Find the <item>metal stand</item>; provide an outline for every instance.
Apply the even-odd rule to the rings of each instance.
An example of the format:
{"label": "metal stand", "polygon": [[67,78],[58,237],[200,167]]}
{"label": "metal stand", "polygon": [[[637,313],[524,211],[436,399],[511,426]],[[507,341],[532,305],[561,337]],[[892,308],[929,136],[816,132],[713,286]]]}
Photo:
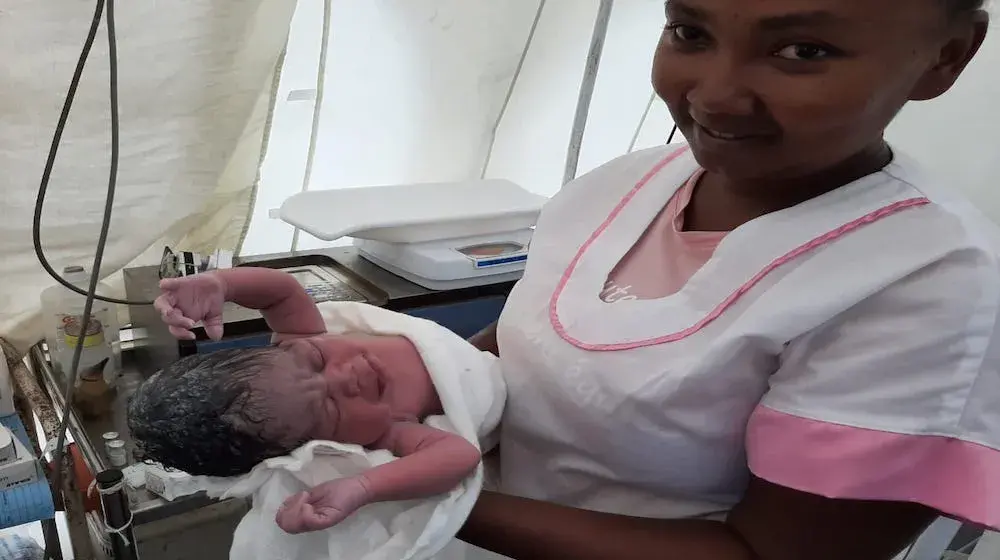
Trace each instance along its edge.
{"label": "metal stand", "polygon": [[114,560],[139,560],[137,543],[132,528],[132,514],[125,488],[123,472],[117,469],[108,469],[96,475],[96,483],[100,496],[102,507],[104,522],[109,534]]}
{"label": "metal stand", "polygon": [[[33,416],[38,418],[43,427],[44,437],[54,442],[59,424],[59,416],[50,399],[38,384],[37,371],[30,369],[26,360],[15,357],[20,355],[15,348],[4,339],[0,339],[0,345],[7,360],[8,365],[19,400],[30,407],[31,411],[21,410],[19,412],[28,429],[29,438],[32,438],[34,431]],[[93,560],[94,556],[86,526],[83,498],[78,487],[71,459],[66,461],[59,468],[63,469],[61,488],[52,488],[53,495],[58,510],[60,503],[65,514],[74,560]],[[56,559],[61,558],[61,548],[55,519],[42,522],[45,539],[52,557]],[[44,446],[33,438],[39,458],[44,461]],[[31,352],[41,354],[41,349],[36,345]],[[47,473],[52,481],[51,473]]]}
{"label": "metal stand", "polygon": [[[34,418],[30,403],[17,391],[14,400],[16,409],[20,418],[25,422],[29,439],[32,445],[32,449],[37,456],[44,459],[43,450],[39,442],[33,425],[28,426],[28,423]],[[55,518],[42,520],[41,523],[44,541],[50,544],[50,560],[63,560],[61,545],[58,532],[58,525]],[[58,493],[55,492],[52,494],[57,497]]]}
{"label": "metal stand", "polygon": [[905,557],[905,560],[940,560],[961,527],[961,523],[952,519],[940,517],[931,524],[917,539]]}
{"label": "metal stand", "polygon": [[977,544],[969,560],[994,560],[1000,556],[1000,534],[991,531],[987,531]]}

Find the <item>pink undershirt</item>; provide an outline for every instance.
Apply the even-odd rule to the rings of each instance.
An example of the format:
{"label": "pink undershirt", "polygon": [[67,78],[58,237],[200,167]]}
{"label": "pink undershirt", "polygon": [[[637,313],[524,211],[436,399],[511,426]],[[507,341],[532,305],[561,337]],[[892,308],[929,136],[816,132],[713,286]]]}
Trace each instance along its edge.
{"label": "pink undershirt", "polygon": [[700,170],[681,187],[649,226],[641,238],[610,273],[601,294],[601,299],[608,303],[626,300],[644,300],[661,298],[678,292],[697,271],[709,260],[727,232],[684,231],[684,212],[701,175]]}

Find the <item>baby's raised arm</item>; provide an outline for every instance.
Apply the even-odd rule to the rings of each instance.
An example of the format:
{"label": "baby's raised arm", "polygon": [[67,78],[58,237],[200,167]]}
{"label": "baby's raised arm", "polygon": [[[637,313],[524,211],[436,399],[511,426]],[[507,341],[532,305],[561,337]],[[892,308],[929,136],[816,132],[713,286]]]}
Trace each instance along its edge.
{"label": "baby's raised arm", "polygon": [[247,308],[260,310],[270,329],[278,334],[311,335],[327,332],[322,317],[313,300],[293,276],[279,270],[251,267],[239,267],[199,274],[182,278],[164,279],[160,285],[162,293],[155,305],[175,335],[182,338],[194,338],[190,330],[197,322],[202,322],[209,336],[215,340],[222,337],[222,308],[224,302],[230,301]]}
{"label": "baby's raised arm", "polygon": [[411,500],[429,497],[450,491],[476,468],[481,458],[480,452],[476,447],[460,436],[421,424],[408,422],[396,422],[387,435],[373,446],[392,451],[399,459],[373,468],[358,476],[334,480],[319,485],[307,492],[290,498],[278,513],[277,522],[281,528],[290,533],[296,533],[321,530],[335,525],[365,505],[377,502]]}
{"label": "baby's raised arm", "polygon": [[237,267],[216,272],[226,285],[226,300],[248,308],[260,310],[270,329],[281,334],[311,335],[326,333],[324,321],[313,299],[293,276],[280,270],[258,267]]}
{"label": "baby's raised arm", "polygon": [[390,429],[388,434],[374,446],[389,450],[400,459],[376,467],[363,474],[371,493],[371,502],[408,500],[440,494],[451,490],[475,469],[481,458],[480,450],[461,436],[422,424],[410,422],[396,422]]}

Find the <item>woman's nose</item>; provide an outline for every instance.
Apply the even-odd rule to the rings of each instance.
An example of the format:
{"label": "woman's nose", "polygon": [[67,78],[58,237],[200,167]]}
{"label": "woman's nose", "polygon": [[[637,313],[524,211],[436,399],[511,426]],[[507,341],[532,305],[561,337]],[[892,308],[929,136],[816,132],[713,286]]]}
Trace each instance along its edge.
{"label": "woman's nose", "polygon": [[721,54],[707,60],[688,92],[687,99],[695,114],[712,115],[745,116],[752,115],[755,109],[756,97],[744,80],[745,70],[736,62]]}

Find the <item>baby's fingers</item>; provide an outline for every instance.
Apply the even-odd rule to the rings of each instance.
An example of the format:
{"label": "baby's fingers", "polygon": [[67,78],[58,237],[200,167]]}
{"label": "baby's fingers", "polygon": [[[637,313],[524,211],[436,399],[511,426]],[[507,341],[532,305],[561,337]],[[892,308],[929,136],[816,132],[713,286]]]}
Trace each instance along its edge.
{"label": "baby's fingers", "polygon": [[165,291],[174,289],[180,287],[184,282],[184,278],[166,278],[160,280],[159,286],[161,290]]}
{"label": "baby's fingers", "polygon": [[294,534],[306,531],[302,518],[303,511],[308,497],[307,493],[303,492],[286,499],[276,514],[276,522],[281,529],[288,533]]}
{"label": "baby's fingers", "polygon": [[185,316],[181,309],[173,305],[172,301],[165,296],[161,296],[154,301],[154,307],[160,314],[163,321],[170,326],[188,329],[193,328],[197,322]]}
{"label": "baby's fingers", "polygon": [[309,492],[299,492],[285,500],[279,510],[279,512],[295,509],[299,508],[309,500]]}
{"label": "baby's fingers", "polygon": [[172,298],[165,295],[162,295],[154,301],[154,307],[160,314],[164,322],[178,326],[191,328],[195,322],[189,318],[185,317],[183,312],[180,308],[176,306]]}
{"label": "baby's fingers", "polygon": [[327,514],[310,507],[301,509],[298,521],[300,527],[300,532],[308,532],[317,531],[329,528],[336,524],[337,520]]}
{"label": "baby's fingers", "polygon": [[161,295],[154,300],[154,308],[164,317],[175,309],[174,303],[171,297],[167,295]]}
{"label": "baby's fingers", "polygon": [[304,527],[301,521],[301,508],[287,508],[283,507],[276,515],[275,520],[278,526],[287,533],[291,534],[295,534],[305,531]]}
{"label": "baby's fingers", "polygon": [[180,310],[175,309],[167,314],[162,316],[163,321],[170,326],[186,329],[191,329],[196,326],[197,322],[183,315]]}
{"label": "baby's fingers", "polygon": [[191,331],[185,328],[173,326],[168,327],[170,333],[175,337],[182,340],[193,340],[196,338],[195,334]]}

